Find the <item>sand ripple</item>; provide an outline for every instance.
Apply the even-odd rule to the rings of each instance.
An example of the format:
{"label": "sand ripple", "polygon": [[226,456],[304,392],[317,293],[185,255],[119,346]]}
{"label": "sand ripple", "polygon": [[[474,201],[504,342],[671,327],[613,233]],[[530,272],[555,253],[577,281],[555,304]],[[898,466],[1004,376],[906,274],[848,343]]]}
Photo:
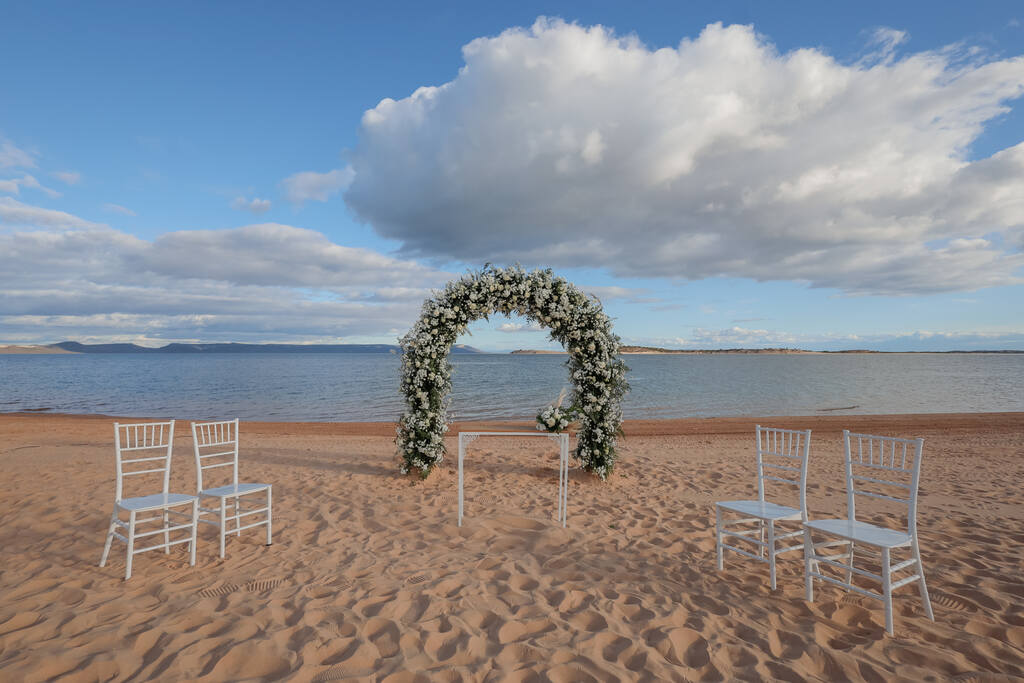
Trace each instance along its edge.
{"label": "sand ripple", "polygon": [[[0,486],[0,595],[0,669],[3,680],[44,680],[551,681],[786,679],[1010,681],[1024,673],[1024,507],[1005,483],[1024,480],[1024,431],[1021,419],[971,423],[951,431],[938,420],[900,423],[927,440],[920,519],[922,547],[937,622],[925,620],[915,589],[900,590],[896,599],[896,638],[885,636],[881,603],[822,586],[816,603],[804,603],[801,561],[780,559],[778,591],[767,589],[767,568],[730,557],[722,574],[713,570],[713,501],[752,495],[750,430],[716,430],[714,421],[700,421],[703,431],[628,437],[619,473],[606,485],[573,471],[570,482],[568,530],[555,524],[556,455],[538,450],[538,442],[477,442],[467,465],[466,522],[457,528],[452,462],[424,484],[397,477],[388,437],[337,434],[293,424],[251,428],[242,463],[249,477],[275,482],[275,544],[264,548],[258,530],[228,540],[226,560],[219,560],[213,528],[203,527],[197,568],[187,568],[185,549],[137,556],[132,581],[122,582],[123,546],[115,545],[108,568],[97,568],[113,485],[108,420],[0,416],[4,473]],[[836,514],[843,506],[839,436],[825,418],[807,419],[816,430],[809,493],[813,513]],[[175,485],[186,490],[192,476],[185,438],[176,447]]]}

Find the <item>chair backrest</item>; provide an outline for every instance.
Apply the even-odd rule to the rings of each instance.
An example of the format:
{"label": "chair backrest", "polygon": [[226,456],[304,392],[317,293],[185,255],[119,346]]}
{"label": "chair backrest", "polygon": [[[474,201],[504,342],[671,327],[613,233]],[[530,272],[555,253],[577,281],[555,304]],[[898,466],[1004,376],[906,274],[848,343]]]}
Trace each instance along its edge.
{"label": "chair backrest", "polygon": [[765,501],[766,482],[771,481],[782,483],[797,488],[801,513],[803,521],[807,521],[806,486],[811,430],[790,430],[764,427],[756,425],[757,438],[756,442],[758,485],[758,500]]}
{"label": "chair backrest", "polygon": [[196,464],[198,490],[203,490],[203,474],[205,470],[231,466],[231,484],[238,484],[238,433],[239,419],[235,420],[199,423],[191,423]]}
{"label": "chair backrest", "polygon": [[122,424],[115,422],[116,488],[115,501],[123,500],[124,481],[126,477],[147,474],[162,474],[162,493],[168,493],[173,443],[174,420],[166,422]]}
{"label": "chair backrest", "polygon": [[856,519],[856,497],[861,496],[893,502],[907,506],[907,525],[909,534],[916,535],[916,520],[917,500],[923,444],[923,438],[911,439],[853,433],[843,430],[846,466],[848,517],[851,521]]}

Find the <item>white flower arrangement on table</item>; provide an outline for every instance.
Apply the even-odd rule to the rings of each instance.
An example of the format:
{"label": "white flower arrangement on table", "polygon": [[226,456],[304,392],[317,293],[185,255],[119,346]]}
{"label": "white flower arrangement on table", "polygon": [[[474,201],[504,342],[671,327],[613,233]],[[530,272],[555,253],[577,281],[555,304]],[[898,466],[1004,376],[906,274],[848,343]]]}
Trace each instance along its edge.
{"label": "white flower arrangement on table", "polygon": [[[575,402],[572,408],[580,422],[575,455],[584,470],[594,472],[604,480],[612,471],[616,458],[615,444],[622,422],[621,401],[628,390],[625,365],[619,355],[619,338],[612,333],[611,322],[598,302],[549,270],[524,271],[520,266],[497,268],[489,265],[448,284],[441,292],[424,302],[419,320],[400,341],[403,350],[400,387],[407,406],[398,423],[396,442],[402,459],[401,470],[404,474],[416,469],[424,479],[443,458],[452,368],[447,358],[452,346],[472,321],[495,313],[520,314],[549,328],[551,337],[568,350],[569,378],[574,387]],[[549,406],[563,411],[553,423],[560,425],[567,414],[557,406]]]}
{"label": "white flower arrangement on table", "polygon": [[577,419],[577,412],[574,405],[562,407],[566,393],[564,388],[560,393],[555,403],[549,405],[536,415],[536,427],[538,431],[544,431],[554,433],[560,433],[569,427],[569,425]]}

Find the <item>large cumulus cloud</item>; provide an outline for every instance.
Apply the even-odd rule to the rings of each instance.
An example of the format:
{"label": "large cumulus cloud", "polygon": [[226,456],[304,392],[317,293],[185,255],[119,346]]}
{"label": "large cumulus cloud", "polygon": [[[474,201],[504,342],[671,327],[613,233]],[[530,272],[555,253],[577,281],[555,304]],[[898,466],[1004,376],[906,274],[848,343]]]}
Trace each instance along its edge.
{"label": "large cumulus cloud", "polygon": [[969,148],[984,126],[1024,92],[1024,57],[989,59],[957,47],[896,57],[893,49],[905,36],[892,30],[878,33],[878,53],[855,64],[843,64],[815,48],[780,54],[750,27],[711,25],[676,48],[650,50],[633,37],[619,37],[607,29],[540,20],[533,26],[475,40],[463,48],[465,65],[454,80],[438,87],[422,87],[404,100],[385,99],[363,116],[359,143],[349,156],[354,177],[344,196],[350,207],[384,236],[401,240],[407,253],[476,262],[498,261],[606,267],[616,274],[698,278],[720,275],[805,281],[854,293],[904,294],[967,289],[1022,282],[1021,230],[1024,220],[1024,142],[986,159],[969,162]]}

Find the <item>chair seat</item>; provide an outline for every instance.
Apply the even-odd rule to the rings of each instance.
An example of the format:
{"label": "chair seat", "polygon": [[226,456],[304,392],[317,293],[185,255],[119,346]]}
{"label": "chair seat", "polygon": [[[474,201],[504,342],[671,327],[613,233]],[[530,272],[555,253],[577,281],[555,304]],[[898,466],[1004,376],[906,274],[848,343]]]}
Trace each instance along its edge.
{"label": "chair seat", "polygon": [[716,502],[717,506],[745,515],[767,520],[801,520],[801,513],[799,509],[781,505],[767,501],[750,500]]}
{"label": "chair seat", "polygon": [[908,533],[873,525],[865,522],[853,521],[846,519],[822,519],[808,522],[804,525],[808,528],[842,538],[878,547],[899,547],[909,545],[912,539]]}
{"label": "chair seat", "polygon": [[271,484],[259,483],[236,483],[200,491],[200,496],[217,497],[231,497],[269,489],[271,488]]}
{"label": "chair seat", "polygon": [[148,511],[193,502],[197,496],[173,493],[163,494],[162,493],[138,497],[126,498],[116,503],[119,508],[129,511]]}

